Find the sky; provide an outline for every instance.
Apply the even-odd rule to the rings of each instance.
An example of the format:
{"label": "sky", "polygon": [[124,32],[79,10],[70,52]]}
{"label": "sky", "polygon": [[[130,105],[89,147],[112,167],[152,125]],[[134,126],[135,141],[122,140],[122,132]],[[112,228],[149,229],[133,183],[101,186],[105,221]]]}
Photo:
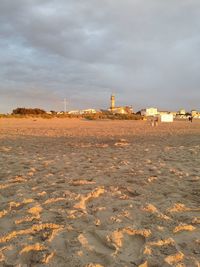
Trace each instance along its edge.
{"label": "sky", "polygon": [[142,108],[154,106],[164,110],[177,110],[184,108],[189,111],[193,109],[200,109],[200,0],[194,0],[73,0],[0,0],[0,113],[10,112],[17,107],[38,107],[47,110],[64,110],[63,99],[67,97],[67,109],[100,108],[109,108],[111,92],[116,95],[116,105],[132,105],[134,110],[137,111]]}

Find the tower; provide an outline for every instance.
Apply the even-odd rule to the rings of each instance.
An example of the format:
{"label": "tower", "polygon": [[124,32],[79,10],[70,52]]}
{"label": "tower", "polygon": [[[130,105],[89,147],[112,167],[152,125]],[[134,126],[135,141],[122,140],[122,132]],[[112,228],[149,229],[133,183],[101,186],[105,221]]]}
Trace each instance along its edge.
{"label": "tower", "polygon": [[111,105],[110,109],[113,110],[115,107],[115,97],[112,93],[111,98]]}

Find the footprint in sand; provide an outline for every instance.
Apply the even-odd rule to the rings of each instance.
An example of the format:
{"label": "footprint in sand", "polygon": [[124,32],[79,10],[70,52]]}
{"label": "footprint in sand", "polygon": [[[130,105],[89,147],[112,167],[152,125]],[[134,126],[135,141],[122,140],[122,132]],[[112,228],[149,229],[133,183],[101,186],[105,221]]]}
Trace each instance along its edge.
{"label": "footprint in sand", "polygon": [[117,237],[115,236],[116,240],[112,240],[110,232],[101,230],[95,231],[86,232],[79,235],[78,239],[81,244],[86,251],[87,256],[88,255],[89,259],[98,260],[100,255],[102,255],[102,259],[101,263],[105,266],[115,266],[114,262],[118,263],[129,264],[134,264],[139,265],[142,261],[145,242],[145,237],[138,234],[134,235],[130,235],[125,233]]}
{"label": "footprint in sand", "polygon": [[128,264],[129,263],[137,265],[141,264],[143,258],[143,254],[145,241],[145,237],[144,237],[140,235],[136,235],[132,236],[128,235],[124,235],[123,244],[118,253],[118,258],[123,262]]}

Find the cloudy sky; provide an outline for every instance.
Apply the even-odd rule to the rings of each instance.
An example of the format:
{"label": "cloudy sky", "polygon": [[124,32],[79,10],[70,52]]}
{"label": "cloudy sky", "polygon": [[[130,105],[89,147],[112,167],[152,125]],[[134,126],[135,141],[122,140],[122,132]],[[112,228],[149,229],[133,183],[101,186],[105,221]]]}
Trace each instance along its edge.
{"label": "cloudy sky", "polygon": [[135,110],[149,106],[156,106],[162,109],[176,110],[183,107],[189,110],[195,108],[200,110],[200,0],[194,0],[45,0],[0,0],[0,112],[9,112],[16,107],[40,107],[46,109],[63,110],[63,100],[65,96],[69,101],[68,105],[69,109],[94,107],[99,108],[105,108],[109,106],[110,93],[115,93],[119,105],[133,105]]}

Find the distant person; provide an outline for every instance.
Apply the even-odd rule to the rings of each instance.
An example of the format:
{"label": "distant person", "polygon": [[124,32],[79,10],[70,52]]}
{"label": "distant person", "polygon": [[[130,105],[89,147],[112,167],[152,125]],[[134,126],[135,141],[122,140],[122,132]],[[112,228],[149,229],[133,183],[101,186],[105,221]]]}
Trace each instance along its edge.
{"label": "distant person", "polygon": [[154,127],[158,125],[158,117],[152,117],[151,119],[151,123],[152,127]]}
{"label": "distant person", "polygon": [[154,124],[156,126],[158,126],[158,117],[155,117]]}
{"label": "distant person", "polygon": [[154,119],[152,118],[150,119],[151,125],[153,128],[154,126]]}
{"label": "distant person", "polygon": [[192,124],[193,119],[192,115],[191,117],[190,115],[189,120]]}

